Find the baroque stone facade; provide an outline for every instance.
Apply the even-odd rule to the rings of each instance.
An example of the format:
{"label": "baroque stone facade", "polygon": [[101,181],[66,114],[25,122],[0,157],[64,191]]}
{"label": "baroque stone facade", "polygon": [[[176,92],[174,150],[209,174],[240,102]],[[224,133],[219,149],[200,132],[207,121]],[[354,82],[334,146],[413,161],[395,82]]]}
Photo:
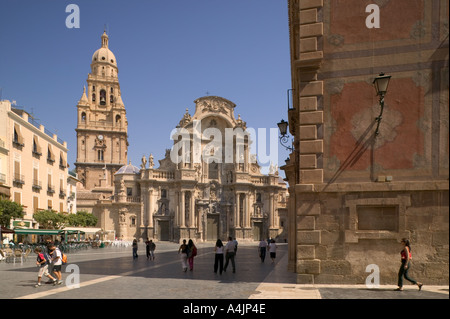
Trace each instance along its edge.
{"label": "baroque stone facade", "polygon": [[[127,239],[135,238],[176,241],[186,238],[191,238],[200,241],[213,241],[230,236],[249,241],[271,238],[283,240],[287,232],[286,213],[286,185],[279,177],[277,169],[272,167],[268,175],[261,174],[259,163],[252,163],[247,138],[243,145],[245,159],[242,163],[226,162],[224,153],[211,149],[211,139],[206,130],[217,129],[225,138],[225,129],[245,129],[245,122],[234,117],[235,104],[221,97],[207,96],[196,100],[196,111],[192,117],[187,110],[177,127],[189,135],[185,141],[189,155],[176,161],[175,147],[179,140],[174,137],[174,148],[166,150],[165,158],[159,161],[159,167],[155,168],[153,156],[143,157],[140,169],[130,164],[121,168],[114,176],[115,189],[113,197],[101,199],[95,206],[93,211],[99,218],[102,229],[116,229],[116,237]],[[203,158],[198,162],[193,161],[196,137],[200,137],[197,150],[202,154],[214,154],[209,162]],[[236,143],[232,150],[236,154]]]}
{"label": "baroque stone facade", "polygon": [[[448,73],[448,1],[428,1],[372,1],[379,8],[380,28],[367,28],[366,20],[370,13],[365,10],[370,1],[357,1],[289,0],[289,13],[293,106],[288,112],[290,132],[294,137],[295,150],[283,167],[290,185],[289,210],[289,268],[296,272],[298,283],[365,283],[367,266],[374,263],[379,267],[381,283],[395,284],[399,265],[400,238],[410,238],[413,248],[413,277],[427,284],[448,284],[449,240],[449,222]],[[385,107],[378,136],[375,133],[376,119],[380,111],[379,101],[371,82],[381,71],[392,76],[385,99]]]}
{"label": "baroque stone facade", "polygon": [[117,76],[117,63],[113,54],[108,48],[108,38],[105,32],[102,36],[102,47],[92,56],[91,73],[88,77],[88,90],[84,92],[78,104],[77,149],[77,160],[76,164],[78,175],[85,187],[77,193],[77,209],[89,211],[98,217],[98,226],[106,232],[115,232],[115,237],[126,240],[151,238],[155,240],[178,241],[187,237],[201,241],[215,241],[219,238],[225,239],[229,236],[248,241],[270,238],[285,240],[287,233],[287,195],[286,184],[278,175],[278,168],[271,165],[269,175],[262,174],[255,156],[250,154],[249,137],[246,131],[246,124],[240,117],[236,119],[234,115],[235,104],[224,98],[213,96],[202,97],[195,101],[196,109],[192,116],[186,111],[175,131],[173,148],[166,150],[166,157],[161,159],[156,169],[154,156],[143,157],[140,169],[127,162],[127,124]]}

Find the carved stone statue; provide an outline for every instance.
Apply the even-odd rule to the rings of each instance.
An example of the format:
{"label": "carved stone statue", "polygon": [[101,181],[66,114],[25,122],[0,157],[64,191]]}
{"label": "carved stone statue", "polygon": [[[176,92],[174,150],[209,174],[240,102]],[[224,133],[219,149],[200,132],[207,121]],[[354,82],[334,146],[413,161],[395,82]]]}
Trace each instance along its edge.
{"label": "carved stone statue", "polygon": [[143,154],[141,161],[142,161],[141,166],[142,169],[145,169],[146,167],[146,165],[147,161],[145,156]]}
{"label": "carved stone statue", "polygon": [[154,166],[154,158],[152,154],[150,154],[149,159],[149,168],[153,168]]}

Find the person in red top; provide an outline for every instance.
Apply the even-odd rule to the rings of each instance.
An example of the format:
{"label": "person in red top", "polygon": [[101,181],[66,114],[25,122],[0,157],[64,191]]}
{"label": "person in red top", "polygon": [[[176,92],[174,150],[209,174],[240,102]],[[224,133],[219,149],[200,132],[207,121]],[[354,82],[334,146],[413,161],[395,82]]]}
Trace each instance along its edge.
{"label": "person in red top", "polygon": [[398,275],[398,287],[395,291],[402,291],[403,289],[403,277],[407,280],[411,282],[413,284],[418,286],[420,291],[423,285],[422,283],[418,282],[413,279],[409,277],[408,272],[410,268],[410,261],[412,258],[410,243],[408,239],[404,238],[403,238],[401,242],[403,248],[401,252],[401,264]]}
{"label": "person in red top", "polygon": [[38,281],[36,285],[34,286],[37,288],[41,286],[41,280],[43,275],[47,276],[49,278],[54,282],[56,282],[56,279],[49,274],[48,267],[48,261],[45,257],[41,247],[34,248],[37,255],[36,266],[39,267],[38,277]]}

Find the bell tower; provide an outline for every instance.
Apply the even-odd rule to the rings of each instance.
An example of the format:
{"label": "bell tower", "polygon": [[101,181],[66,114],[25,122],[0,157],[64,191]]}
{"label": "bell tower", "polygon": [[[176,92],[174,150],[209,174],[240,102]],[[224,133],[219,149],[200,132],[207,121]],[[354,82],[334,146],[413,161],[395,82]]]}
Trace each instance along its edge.
{"label": "bell tower", "polygon": [[118,70],[116,58],[109,48],[109,38],[105,31],[101,37],[101,47],[92,55],[91,71],[88,75],[87,84],[84,88],[82,96],[77,105],[77,148],[76,171],[86,190],[92,189],[96,187],[113,187],[113,174],[121,167],[127,164],[127,151],[128,147],[126,110],[122,100],[118,76]]}

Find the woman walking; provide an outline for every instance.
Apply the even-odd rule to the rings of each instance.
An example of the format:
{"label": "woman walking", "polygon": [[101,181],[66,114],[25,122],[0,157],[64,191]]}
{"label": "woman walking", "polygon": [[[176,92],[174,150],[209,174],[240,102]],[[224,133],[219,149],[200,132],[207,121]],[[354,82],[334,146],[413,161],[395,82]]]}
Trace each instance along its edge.
{"label": "woman walking", "polygon": [[218,269],[221,275],[223,271],[223,263],[224,257],[223,259],[224,253],[224,246],[221,240],[219,238],[216,242],[215,247],[215,256],[214,269],[214,273],[217,273]]}
{"label": "woman walking", "polygon": [[413,279],[409,277],[408,272],[410,268],[410,261],[412,258],[410,243],[408,239],[404,238],[403,238],[401,242],[403,248],[401,252],[401,264],[398,275],[398,287],[395,291],[402,291],[403,289],[403,277],[407,280],[411,282],[413,284],[418,286],[419,290],[420,291],[423,285],[422,283],[418,282]]}
{"label": "woman walking", "polygon": [[189,238],[188,247],[188,258],[189,268],[191,272],[193,269],[194,258],[197,254],[197,249],[192,240],[190,239]]}
{"label": "woman walking", "polygon": [[181,254],[181,262],[183,271],[186,272],[187,270],[187,261],[188,247],[184,238],[183,241],[182,245],[180,245],[178,252],[178,254]]}

